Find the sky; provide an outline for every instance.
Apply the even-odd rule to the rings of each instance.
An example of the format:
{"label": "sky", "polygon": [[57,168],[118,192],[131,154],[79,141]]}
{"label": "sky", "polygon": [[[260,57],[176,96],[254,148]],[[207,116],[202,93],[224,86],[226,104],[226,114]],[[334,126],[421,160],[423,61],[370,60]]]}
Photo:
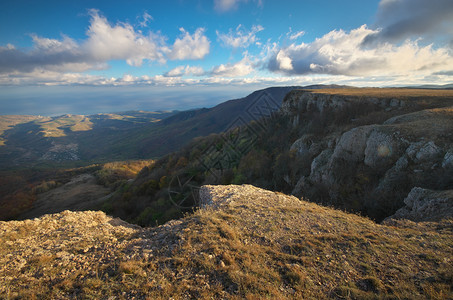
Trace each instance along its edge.
{"label": "sky", "polygon": [[225,100],[244,96],[257,89],[273,86],[323,84],[342,84],[358,86],[394,86],[453,83],[453,1],[447,0],[205,0],[126,1],[70,0],[45,1],[4,0],[0,2],[0,114],[34,114],[53,115],[61,113],[94,113],[136,109],[151,110],[186,109],[212,106]]}

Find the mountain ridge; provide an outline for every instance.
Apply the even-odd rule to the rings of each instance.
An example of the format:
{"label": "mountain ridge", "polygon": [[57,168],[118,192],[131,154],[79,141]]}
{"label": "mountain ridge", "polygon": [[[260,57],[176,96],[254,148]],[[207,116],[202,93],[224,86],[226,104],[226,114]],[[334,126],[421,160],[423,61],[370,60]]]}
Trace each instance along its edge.
{"label": "mountain ridge", "polygon": [[379,89],[347,89],[295,90],[287,94],[280,111],[268,118],[260,119],[233,129],[226,133],[197,139],[181,150],[164,157],[141,171],[135,180],[124,186],[125,192],[117,192],[106,205],[105,211],[129,221],[143,225],[163,222],[178,215],[178,203],[180,213],[196,205],[198,200],[192,196],[192,188],[208,184],[239,184],[246,183],[267,189],[275,190],[339,208],[362,213],[378,221],[390,216],[405,205],[404,200],[414,187],[438,190],[449,190],[453,188],[452,176],[453,166],[451,158],[453,124],[451,116],[453,104],[453,92],[449,90]]}

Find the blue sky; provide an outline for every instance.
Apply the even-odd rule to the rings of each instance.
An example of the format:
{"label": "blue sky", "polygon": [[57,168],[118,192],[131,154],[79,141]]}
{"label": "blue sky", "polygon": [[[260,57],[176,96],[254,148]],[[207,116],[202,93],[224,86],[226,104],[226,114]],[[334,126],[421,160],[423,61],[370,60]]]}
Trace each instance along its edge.
{"label": "blue sky", "polygon": [[[342,0],[285,0],[279,1],[257,0],[93,1],[7,1],[0,2],[0,114],[13,113],[45,113],[52,106],[52,113],[117,111],[123,109],[180,109],[213,105],[228,98],[242,96],[256,89],[271,86],[321,84],[344,84],[360,86],[391,86],[425,84],[444,84],[453,82],[453,0]],[[102,99],[111,98],[111,106]]]}

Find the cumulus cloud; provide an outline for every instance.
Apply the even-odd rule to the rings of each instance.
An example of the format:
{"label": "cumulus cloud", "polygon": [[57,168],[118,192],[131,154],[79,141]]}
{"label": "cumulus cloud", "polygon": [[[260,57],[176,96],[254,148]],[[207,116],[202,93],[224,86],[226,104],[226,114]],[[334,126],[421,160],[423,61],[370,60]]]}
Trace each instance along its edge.
{"label": "cumulus cloud", "polygon": [[182,35],[180,38],[176,39],[171,50],[168,51],[168,55],[170,59],[176,60],[193,59],[201,59],[205,57],[209,52],[210,48],[210,42],[204,34],[205,30],[204,28],[198,28],[193,35],[191,35],[181,27],[180,29]]}
{"label": "cumulus cloud", "polygon": [[89,38],[82,46],[88,55],[98,61],[106,61],[114,59],[126,59],[127,63],[134,66],[140,66],[144,59],[165,61],[164,56],[162,53],[162,39],[156,35],[152,34],[146,36],[137,31],[128,23],[121,23],[111,26],[105,17],[99,15],[96,10],[91,10],[91,23],[87,33]]}
{"label": "cumulus cloud", "polygon": [[160,34],[151,32],[146,35],[140,31],[136,31],[133,26],[127,23],[110,24],[105,17],[101,16],[97,10],[90,10],[90,25],[86,33],[88,38],[79,43],[64,35],[61,40],[45,38],[32,34],[33,44],[32,49],[18,49],[11,45],[0,46],[0,73],[17,72],[32,72],[36,70],[43,70],[67,72],[80,72],[95,69],[104,69],[108,67],[107,63],[111,60],[125,60],[131,66],[141,66],[144,60],[164,62],[168,59],[174,60],[183,59],[201,59],[209,53],[210,42],[204,34],[204,28],[198,28],[193,35],[181,28],[182,36],[176,39],[172,46],[168,46],[165,42],[166,38]]}
{"label": "cumulus cloud", "polygon": [[200,67],[194,66],[190,66],[186,65],[188,66],[179,66],[169,71],[164,74],[165,77],[180,77],[186,75],[201,76],[205,74],[205,71]]}
{"label": "cumulus cloud", "polygon": [[364,26],[347,32],[340,30],[335,30],[310,43],[292,44],[287,47],[276,49],[268,62],[268,68],[273,71],[289,75],[304,74],[323,74],[357,76],[378,75],[401,75],[413,72],[424,74],[440,71],[453,69],[453,57],[451,51],[446,48],[435,48],[431,45],[425,46],[420,46],[417,41],[407,40],[400,45],[381,44],[371,48],[365,48],[361,47],[362,42],[365,37],[378,32]]}
{"label": "cumulus cloud", "polygon": [[249,31],[243,28],[243,27],[240,23],[234,31],[231,28],[227,34],[216,31],[217,36],[220,41],[227,47],[236,48],[246,48],[257,41],[256,34],[265,29],[260,25],[254,25]]}
{"label": "cumulus cloud", "polygon": [[80,72],[90,69],[97,69],[101,68],[102,62],[97,62],[89,57],[76,42],[68,37],[63,37],[62,40],[43,38],[34,35],[32,36],[34,47],[29,51],[23,51],[11,45],[4,47],[0,46],[0,73],[13,72],[11,71],[30,72],[37,68],[43,68],[51,70],[59,70],[68,68],[72,68],[76,71]]}
{"label": "cumulus cloud", "polygon": [[377,19],[374,25],[377,31],[367,36],[364,41],[364,45],[370,45],[375,43],[390,42],[398,42],[410,38],[417,38],[421,36],[425,36],[429,38],[445,35],[452,41],[453,39],[453,1],[449,0],[381,0],[377,14]]}
{"label": "cumulus cloud", "polygon": [[232,64],[231,63],[227,64],[223,64],[216,66],[211,70],[210,75],[214,76],[229,77],[236,77],[245,76],[251,73],[254,69],[249,58],[246,55],[242,60]]}

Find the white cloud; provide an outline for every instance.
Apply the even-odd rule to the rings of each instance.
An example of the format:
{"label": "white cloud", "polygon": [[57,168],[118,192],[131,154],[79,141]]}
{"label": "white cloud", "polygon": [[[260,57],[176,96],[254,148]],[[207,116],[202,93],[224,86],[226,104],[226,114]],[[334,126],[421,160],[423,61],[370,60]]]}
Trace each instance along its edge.
{"label": "white cloud", "polygon": [[201,59],[205,57],[209,52],[210,48],[210,42],[204,34],[205,30],[204,28],[198,28],[192,36],[183,28],[179,28],[182,34],[182,37],[175,40],[172,49],[168,51],[168,57],[173,60],[196,59]]}
{"label": "white cloud", "polygon": [[357,76],[370,76],[374,75],[385,76],[394,76],[412,73],[425,74],[453,69],[453,57],[449,48],[436,48],[432,45],[420,46],[418,42],[407,40],[400,45],[381,44],[371,48],[365,48],[361,47],[362,42],[365,37],[378,32],[365,26],[346,32],[342,30],[334,30],[311,43],[291,44],[290,46],[274,50],[274,55],[269,59],[268,68],[273,71],[285,74],[323,74]]}
{"label": "white cloud", "polygon": [[190,78],[181,76],[173,77],[168,77],[161,75],[150,76],[146,75],[140,76],[135,76],[127,74],[119,78],[107,78],[85,74],[75,73],[62,73],[51,71],[35,71],[27,74],[21,73],[17,73],[12,76],[5,74],[0,74],[0,85],[35,85],[58,86],[66,85],[101,86],[135,86],[180,87],[189,86],[197,90],[198,87],[221,87],[226,85],[239,87],[240,86],[250,86],[257,89],[266,86],[289,85],[330,84],[341,84],[357,86],[406,86],[409,84],[429,84],[434,82],[437,84],[444,84],[451,83],[451,75],[445,74],[437,75],[409,74],[405,76],[393,77],[395,76],[377,76],[363,77],[339,75],[313,75],[281,76],[273,74],[266,75],[258,74],[254,76],[241,77],[214,76]]}
{"label": "white cloud", "polygon": [[289,71],[293,70],[292,60],[291,59],[287,54],[285,50],[283,49],[278,52],[275,58],[276,61],[279,67],[279,69],[287,71]]}
{"label": "white cloud", "polygon": [[290,31],[287,35],[290,40],[295,40],[304,35],[305,33],[305,31],[297,31],[293,33],[291,28],[290,27]]}
{"label": "white cloud", "polygon": [[253,25],[250,31],[244,30],[241,24],[237,26],[234,32],[231,28],[227,34],[221,33],[217,30],[216,33],[218,38],[225,46],[233,48],[247,48],[251,44],[257,42],[256,34],[265,29],[260,25]]}
{"label": "white cloud", "polygon": [[169,71],[164,74],[165,77],[180,77],[186,75],[201,76],[205,74],[205,71],[200,67],[194,66],[190,66],[186,65],[188,66],[179,66]]}
{"label": "white cloud", "polygon": [[105,17],[100,16],[96,10],[91,10],[90,13],[92,18],[90,26],[87,32],[88,39],[83,46],[88,54],[98,61],[106,61],[114,59],[125,59],[129,65],[140,66],[144,59],[152,60],[165,61],[161,46],[162,41],[158,36],[151,34],[147,36],[135,31],[133,27],[127,23],[121,23],[111,26]]}
{"label": "white cloud", "polygon": [[146,11],[145,11],[142,17],[142,19],[139,24],[142,27],[147,27],[151,20],[152,21],[155,19]]}
{"label": "white cloud", "polygon": [[133,26],[127,23],[110,24],[105,17],[101,16],[97,10],[90,10],[90,25],[86,33],[88,39],[78,42],[64,35],[61,40],[45,38],[32,34],[33,48],[26,50],[18,49],[9,44],[5,47],[0,46],[0,73],[23,72],[31,73],[36,70],[47,71],[74,72],[81,72],[89,70],[96,70],[108,68],[108,60],[125,60],[130,66],[141,66],[145,60],[163,63],[168,59],[176,60],[185,59],[201,59],[209,53],[210,42],[204,34],[204,28],[198,28],[193,35],[181,28],[182,36],[176,39],[172,47],[165,44],[166,37],[152,32],[145,36],[141,31],[136,31]]}
{"label": "white cloud", "polygon": [[185,66],[179,66],[171,70],[164,74],[164,76],[169,77],[178,77],[183,75],[185,70]]}
{"label": "white cloud", "polygon": [[245,76],[253,72],[254,68],[253,68],[249,58],[246,55],[242,60],[233,64],[223,64],[216,66],[212,69],[210,73],[212,76],[223,77],[236,77]]}
{"label": "white cloud", "polygon": [[36,70],[26,73],[14,71],[14,72],[7,74],[0,74],[0,84],[3,85],[66,85],[103,84],[107,84],[108,80],[102,77],[78,73],[62,73],[57,71],[43,70]]}
{"label": "white cloud", "polygon": [[[166,77],[170,77],[195,76],[210,76],[218,78],[225,78],[240,77],[248,75],[254,71],[253,65],[247,54],[246,54],[243,59],[235,63],[221,64],[212,68],[210,71],[203,70],[203,68],[195,66],[178,66],[167,72],[162,76]],[[203,78],[203,81],[208,80],[207,78]]]}
{"label": "white cloud", "polygon": [[186,66],[185,73],[187,75],[201,76],[205,74],[205,70],[204,72],[203,68],[195,66]]}

